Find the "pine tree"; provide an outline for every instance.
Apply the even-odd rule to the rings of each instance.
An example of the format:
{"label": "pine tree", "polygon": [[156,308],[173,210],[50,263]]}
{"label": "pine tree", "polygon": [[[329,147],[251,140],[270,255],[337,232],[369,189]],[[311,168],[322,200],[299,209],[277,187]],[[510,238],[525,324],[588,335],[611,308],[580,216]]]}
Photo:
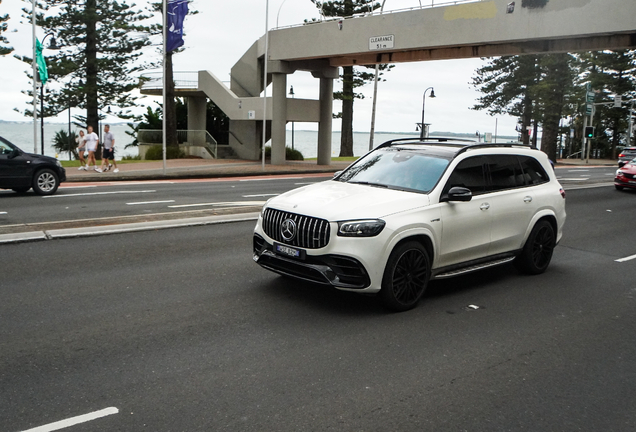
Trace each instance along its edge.
{"label": "pine tree", "polygon": [[[508,56],[491,59],[487,65],[476,70],[476,74],[472,79],[471,84],[479,91],[484,94],[471,109],[478,110],[487,110],[490,115],[505,114],[520,117],[522,140],[524,144],[529,144],[529,137],[526,128],[533,124],[535,105],[536,101],[535,88],[540,73],[537,56],[527,55],[525,56]],[[536,138],[536,126],[534,136]]]}
{"label": "pine tree", "polygon": [[[137,74],[149,65],[141,62],[142,49],[150,44],[147,35],[149,28],[139,23],[150,17],[134,7],[118,0],[86,0],[79,3],[61,0],[45,0],[38,5],[48,13],[37,13],[36,22],[47,33],[53,33],[62,49],[46,57],[50,79],[56,83],[47,95],[45,113],[57,114],[72,105],[86,109],[86,116],[75,117],[80,121],[97,129],[100,118],[99,110],[111,106],[117,111],[112,114],[122,118],[132,118],[130,107],[134,107],[136,98],[130,93],[140,85]],[[30,63],[30,58],[22,57],[23,61]]]}
{"label": "pine tree", "polygon": [[[353,156],[353,109],[354,99],[363,99],[364,95],[354,92],[355,88],[359,87],[374,79],[375,74],[363,71],[355,70],[353,66],[344,66],[341,78],[343,86],[342,92],[334,92],[334,99],[342,101],[342,111],[334,116],[342,119],[340,157]],[[380,3],[366,0],[347,0],[325,1],[311,0],[322,12],[323,16],[347,18],[357,14],[369,13],[381,7]],[[391,69],[393,65],[381,65],[381,70],[386,71]]]}
{"label": "pine tree", "polygon": [[[7,22],[9,18],[8,14],[4,15],[0,15],[0,56],[6,55],[12,52],[13,48],[9,46],[4,46],[2,45],[7,44],[10,42],[1,34],[6,31],[8,27]],[[3,2],[0,0],[0,4]]]}
{"label": "pine tree", "polygon": [[537,81],[535,89],[538,105],[537,120],[542,124],[543,132],[541,143],[541,148],[553,161],[557,159],[557,144],[559,133],[559,125],[565,108],[572,103],[575,92],[574,83],[575,76],[573,66],[574,57],[568,53],[545,54],[539,57],[538,65],[541,72],[541,79]]}
{"label": "pine tree", "polygon": [[[621,96],[623,100],[627,101],[636,97],[636,50],[624,50],[614,51],[607,50],[587,53],[581,56],[584,78],[589,81],[592,88],[598,92],[595,102],[612,102],[616,96]],[[594,120],[597,136],[595,140],[596,148],[602,148],[605,143],[608,148],[608,156],[616,159],[617,147],[620,143],[621,134],[625,132],[628,126],[628,104],[624,104],[620,107],[614,107],[611,103],[607,105],[597,105]]]}

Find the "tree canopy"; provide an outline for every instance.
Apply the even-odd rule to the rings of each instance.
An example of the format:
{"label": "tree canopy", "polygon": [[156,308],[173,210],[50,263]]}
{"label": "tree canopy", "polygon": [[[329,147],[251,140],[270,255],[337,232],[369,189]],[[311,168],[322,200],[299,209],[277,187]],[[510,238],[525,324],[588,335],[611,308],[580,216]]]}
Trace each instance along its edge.
{"label": "tree canopy", "polygon": [[[6,31],[8,27],[7,22],[9,19],[9,14],[4,15],[0,15],[0,56],[3,56],[9,54],[13,51],[13,48],[7,45],[9,42],[6,37],[1,34]],[[0,4],[3,2],[0,0]]]}
{"label": "tree canopy", "polygon": [[[141,60],[142,49],[150,44],[148,37],[149,28],[141,23],[150,17],[135,6],[116,0],[86,0],[79,3],[61,0],[45,0],[39,3],[40,10],[36,16],[36,23],[46,32],[54,35],[62,49],[54,52],[45,50],[50,79],[54,82],[46,98],[45,114],[54,115],[71,106],[86,109],[86,116],[77,118],[87,125],[96,127],[101,117],[98,111],[113,107],[112,114],[122,118],[132,118],[131,108],[135,106],[136,97],[130,93],[139,86],[138,73],[149,66]],[[22,56],[22,61],[31,62],[30,58]],[[30,9],[24,12],[30,14]]]}

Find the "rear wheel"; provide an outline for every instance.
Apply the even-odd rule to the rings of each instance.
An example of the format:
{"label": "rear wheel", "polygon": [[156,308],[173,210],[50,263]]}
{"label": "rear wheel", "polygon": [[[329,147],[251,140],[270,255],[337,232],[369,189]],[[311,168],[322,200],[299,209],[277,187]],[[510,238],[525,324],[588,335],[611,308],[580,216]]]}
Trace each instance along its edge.
{"label": "rear wheel", "polygon": [[528,238],[521,254],[515,260],[515,264],[520,271],[529,274],[539,274],[544,272],[547,268],[550,262],[556,242],[556,237],[552,226],[547,220],[541,220],[535,225]]}
{"label": "rear wheel", "polygon": [[59,179],[56,173],[49,169],[43,169],[37,172],[33,180],[33,188],[36,193],[40,195],[51,195],[55,193],[59,185]]}
{"label": "rear wheel", "polygon": [[395,248],[389,257],[383,277],[382,286],[380,293],[380,298],[385,307],[395,311],[405,311],[415,307],[425,292],[430,276],[430,260],[426,250],[419,242],[411,241],[402,244]]}

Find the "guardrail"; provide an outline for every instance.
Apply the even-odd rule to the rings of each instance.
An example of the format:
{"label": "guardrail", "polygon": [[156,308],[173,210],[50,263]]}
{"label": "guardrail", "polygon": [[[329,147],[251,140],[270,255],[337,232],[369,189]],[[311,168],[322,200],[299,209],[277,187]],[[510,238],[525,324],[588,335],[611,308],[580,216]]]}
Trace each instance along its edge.
{"label": "guardrail", "polygon": [[[175,88],[184,89],[198,89],[198,71],[181,71],[172,73],[175,84]],[[163,89],[163,72],[148,72],[141,75],[142,89],[151,90]]]}
{"label": "guardrail", "polygon": [[[179,145],[205,147],[212,157],[217,158],[218,142],[210,135],[208,131],[202,130],[177,130],[177,140]],[[153,130],[143,129],[138,131],[137,139],[140,145],[163,145],[163,130]]]}

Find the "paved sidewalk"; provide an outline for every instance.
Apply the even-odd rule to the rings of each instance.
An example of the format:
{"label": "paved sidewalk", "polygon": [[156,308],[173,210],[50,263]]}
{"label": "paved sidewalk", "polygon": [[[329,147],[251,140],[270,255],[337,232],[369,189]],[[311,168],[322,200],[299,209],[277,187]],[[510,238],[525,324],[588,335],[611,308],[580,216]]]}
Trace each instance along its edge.
{"label": "paved sidewalk", "polygon": [[[352,162],[333,162],[329,165],[317,165],[316,161],[289,161],[284,165],[273,165],[266,163],[263,170],[262,161],[249,161],[233,159],[175,159],[166,161],[165,175],[162,161],[153,161],[134,163],[119,163],[118,167],[120,171],[116,173],[110,171],[99,173],[92,170],[86,171],[81,171],[74,167],[66,168],[68,182],[84,182],[130,180],[145,180],[229,177],[310,173],[333,173],[344,169]],[[556,166],[617,166],[617,161],[604,159],[590,159],[588,163],[579,159],[563,159],[557,161]]]}
{"label": "paved sidewalk", "polygon": [[204,178],[286,174],[313,173],[333,173],[347,167],[351,162],[334,162],[330,165],[317,165],[316,161],[289,161],[284,165],[272,165],[267,162],[263,168],[261,161],[250,161],[231,159],[176,159],[166,161],[165,175],[162,161],[153,161],[134,163],[119,163],[118,167],[120,171],[116,173],[110,171],[99,173],[91,169],[87,171],[79,170],[75,167],[66,168],[68,182],[83,182],[129,180],[147,180],[189,178]]}

